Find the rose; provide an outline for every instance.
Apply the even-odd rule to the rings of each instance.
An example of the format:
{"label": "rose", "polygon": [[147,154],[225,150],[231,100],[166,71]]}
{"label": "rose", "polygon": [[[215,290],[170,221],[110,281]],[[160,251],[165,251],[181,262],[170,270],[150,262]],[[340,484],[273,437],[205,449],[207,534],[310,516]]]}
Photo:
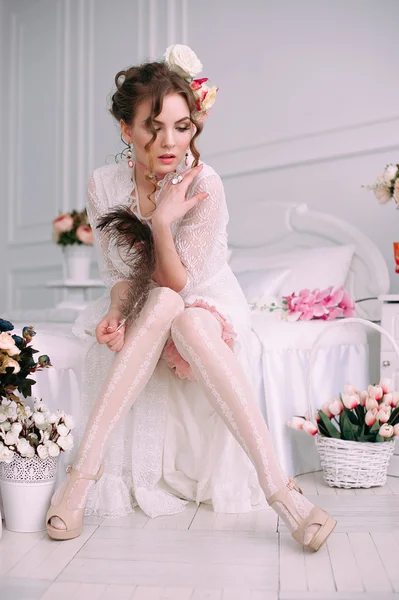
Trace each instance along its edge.
{"label": "rose", "polygon": [[42,444],[41,444],[37,446],[37,453],[41,459],[45,459],[49,456],[49,452],[47,447]]}
{"label": "rose", "polygon": [[385,204],[389,201],[391,200],[392,196],[390,190],[390,188],[383,186],[374,190],[374,193],[377,199],[380,204]]}
{"label": "rose", "polygon": [[17,347],[15,342],[10,333],[5,332],[1,332],[3,333],[0,333],[0,349],[5,350],[8,355],[10,356],[14,356],[20,354],[21,350]]}
{"label": "rose", "polygon": [[46,442],[46,446],[48,450],[49,456],[53,457],[57,457],[60,453],[60,449],[59,445],[51,441]]}
{"label": "rose", "polygon": [[9,463],[13,461],[14,457],[14,451],[11,450],[5,446],[0,442],[0,462],[2,462]]}
{"label": "rose", "polygon": [[7,355],[5,355],[0,368],[0,373],[5,373],[7,368],[13,368],[13,374],[17,374],[20,370],[20,366],[18,362]]}
{"label": "rose", "polygon": [[53,220],[53,226],[54,230],[58,233],[66,232],[71,231],[74,225],[74,221],[71,215],[67,214],[61,214],[61,215]]}
{"label": "rose", "polygon": [[60,436],[66,436],[70,433],[69,432],[68,426],[67,428],[65,424],[59,424],[57,427],[57,431]]}
{"label": "rose", "polygon": [[291,420],[287,422],[288,427],[298,430],[300,430],[303,428],[303,424],[305,421],[306,420],[302,417],[294,416]]}
{"label": "rose", "polygon": [[73,417],[70,415],[65,415],[63,419],[66,426],[67,427],[71,430],[72,429],[75,427],[75,423]]}
{"label": "rose", "polygon": [[92,245],[93,243],[93,233],[91,227],[88,225],[82,225],[77,228],[76,232],[76,236],[78,240],[87,245]]}
{"label": "rose", "polygon": [[73,448],[73,437],[72,435],[68,435],[66,436],[61,436],[57,441],[58,446],[62,449],[67,452]]}
{"label": "rose", "polygon": [[209,88],[205,97],[201,104],[201,109],[205,111],[209,111],[215,102],[218,89],[217,87],[213,86]]}
{"label": "rose", "polygon": [[314,435],[318,432],[318,428],[313,422],[305,420],[302,427],[303,430],[310,435]]}
{"label": "rose", "polygon": [[387,184],[391,185],[392,181],[395,179],[398,169],[397,165],[392,164],[387,166],[383,174],[383,179]]}
{"label": "rose", "polygon": [[164,59],[170,69],[185,78],[192,78],[199,74],[203,70],[203,66],[193,51],[189,46],[178,44],[174,44],[167,48],[164,54]]}
{"label": "rose", "polygon": [[396,203],[397,204],[399,205],[399,178],[395,181],[394,188],[393,196]]}
{"label": "rose", "polygon": [[394,429],[391,425],[385,424],[384,424],[380,427],[379,431],[379,435],[384,438],[389,438],[393,436],[394,434]]}

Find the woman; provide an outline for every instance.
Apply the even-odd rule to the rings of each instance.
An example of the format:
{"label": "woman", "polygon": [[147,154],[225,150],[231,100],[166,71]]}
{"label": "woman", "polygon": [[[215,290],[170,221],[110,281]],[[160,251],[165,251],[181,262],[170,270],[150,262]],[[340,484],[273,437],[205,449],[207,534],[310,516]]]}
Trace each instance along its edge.
{"label": "woman", "polygon": [[298,542],[317,551],[337,524],[326,512],[310,503],[278,464],[251,383],[251,334],[249,310],[244,296],[226,261],[228,215],[222,181],[211,167],[201,162],[195,145],[218,89],[205,86],[206,79],[193,79],[203,67],[189,47],[176,45],[167,49],[163,62],[151,62],[117,74],[111,112],[119,123],[124,141],[134,148],[135,158],[98,168],[88,182],[87,210],[95,234],[100,271],[111,292],[88,308],[76,323],[74,331],[79,337],[97,336],[87,353],[83,383],[83,439],[68,477],[53,497],[47,517],[48,534],[55,539],[69,539],[80,535],[84,513],[121,517],[138,504],[149,516],[178,513],[190,501],[212,503],[215,512],[243,512],[264,507],[266,501],[281,516]]}

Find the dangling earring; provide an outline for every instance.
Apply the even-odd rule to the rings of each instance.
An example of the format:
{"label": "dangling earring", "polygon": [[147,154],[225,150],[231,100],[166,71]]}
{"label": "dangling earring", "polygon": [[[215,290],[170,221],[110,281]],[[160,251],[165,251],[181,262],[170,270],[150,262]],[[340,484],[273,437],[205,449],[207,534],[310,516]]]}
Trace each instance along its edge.
{"label": "dangling earring", "polygon": [[129,147],[126,153],[127,158],[128,162],[128,166],[131,168],[133,168],[134,164],[132,158],[132,153],[134,152],[134,148],[132,144],[129,144]]}
{"label": "dangling earring", "polygon": [[189,166],[190,161],[189,160],[189,156],[190,158],[191,151],[188,150],[185,155],[186,159],[185,157],[185,165],[188,166]]}

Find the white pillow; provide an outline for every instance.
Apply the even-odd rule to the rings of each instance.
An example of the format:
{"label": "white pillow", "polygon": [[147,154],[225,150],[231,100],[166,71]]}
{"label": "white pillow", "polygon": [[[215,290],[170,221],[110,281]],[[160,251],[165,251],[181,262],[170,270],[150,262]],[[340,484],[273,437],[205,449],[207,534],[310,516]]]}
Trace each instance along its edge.
{"label": "white pillow", "polygon": [[290,269],[265,269],[261,270],[236,272],[236,277],[247,299],[248,303],[267,303],[270,298],[279,296],[282,284],[290,274]]}
{"label": "white pillow", "polygon": [[307,288],[312,289],[317,288],[324,289],[330,286],[338,287],[345,284],[355,250],[355,245],[338,245],[340,246],[317,247],[305,250],[301,249],[275,255],[262,256],[259,254],[251,256],[249,252],[234,251],[230,263],[231,268],[235,274],[248,270],[255,271],[267,269],[285,268],[291,271],[282,284],[280,291],[281,295],[287,295],[293,292],[298,292],[302,289]]}

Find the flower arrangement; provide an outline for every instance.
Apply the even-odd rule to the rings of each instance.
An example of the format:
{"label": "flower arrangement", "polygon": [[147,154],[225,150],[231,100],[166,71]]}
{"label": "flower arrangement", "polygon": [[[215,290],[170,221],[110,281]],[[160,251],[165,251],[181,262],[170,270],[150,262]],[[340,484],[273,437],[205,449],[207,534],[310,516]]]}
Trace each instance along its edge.
{"label": "flower arrangement", "polygon": [[314,319],[327,320],[332,320],[341,317],[351,317],[355,315],[355,304],[352,298],[342,286],[335,288],[332,286],[323,290],[316,289],[312,291],[308,289],[304,289],[297,293],[293,293],[289,296],[283,296],[280,304],[273,302],[269,305],[265,305],[251,304],[252,310],[266,310],[270,312],[277,311],[278,316],[283,320],[292,321],[302,320],[306,321]]}
{"label": "flower arrangement", "polygon": [[216,99],[216,95],[219,89],[215,86],[208,87],[206,84],[209,78],[194,79],[196,75],[202,72],[203,66],[195,54],[189,46],[176,44],[168,47],[164,55],[164,59],[169,68],[176,72],[188,82],[195,96],[197,113],[196,117],[199,121],[203,121],[208,117],[210,110]]}
{"label": "flower arrangement", "polygon": [[74,244],[83,245],[93,245],[93,234],[91,226],[88,222],[87,212],[86,209],[81,212],[74,210],[70,213],[61,214],[53,220],[53,227],[54,241],[61,246],[66,246]]}
{"label": "flower arrangement", "polygon": [[313,437],[317,432],[320,436],[352,441],[365,442],[383,442],[392,440],[399,435],[399,392],[390,391],[391,380],[383,379],[376,385],[369,385],[367,390],[359,391],[351,384],[345,384],[343,393],[323,405],[316,415],[316,423],[310,420],[309,415],[301,416],[295,416],[286,424],[291,428],[304,431]]}
{"label": "flower arrangement", "polygon": [[36,455],[42,459],[59,456],[61,451],[68,452],[74,447],[73,438],[71,431],[75,425],[71,416],[59,411],[55,413],[50,413],[43,401],[35,400],[33,410],[29,407],[4,398],[0,404],[0,462],[9,463],[13,461],[15,454],[25,457],[31,458]]}
{"label": "flower arrangement", "polygon": [[11,333],[14,328],[12,323],[4,319],[0,319],[0,399],[4,398],[21,404],[20,398],[14,393],[17,389],[25,398],[31,395],[31,387],[36,383],[33,379],[29,379],[29,374],[51,366],[50,358],[46,355],[39,356],[36,362],[33,355],[39,351],[29,345],[36,333],[31,325],[22,328],[22,337]]}
{"label": "flower arrangement", "polygon": [[379,176],[377,178],[373,184],[364,186],[368,189],[373,190],[377,199],[380,204],[385,204],[393,198],[396,203],[398,209],[399,205],[399,164],[388,164],[385,168],[384,172]]}

